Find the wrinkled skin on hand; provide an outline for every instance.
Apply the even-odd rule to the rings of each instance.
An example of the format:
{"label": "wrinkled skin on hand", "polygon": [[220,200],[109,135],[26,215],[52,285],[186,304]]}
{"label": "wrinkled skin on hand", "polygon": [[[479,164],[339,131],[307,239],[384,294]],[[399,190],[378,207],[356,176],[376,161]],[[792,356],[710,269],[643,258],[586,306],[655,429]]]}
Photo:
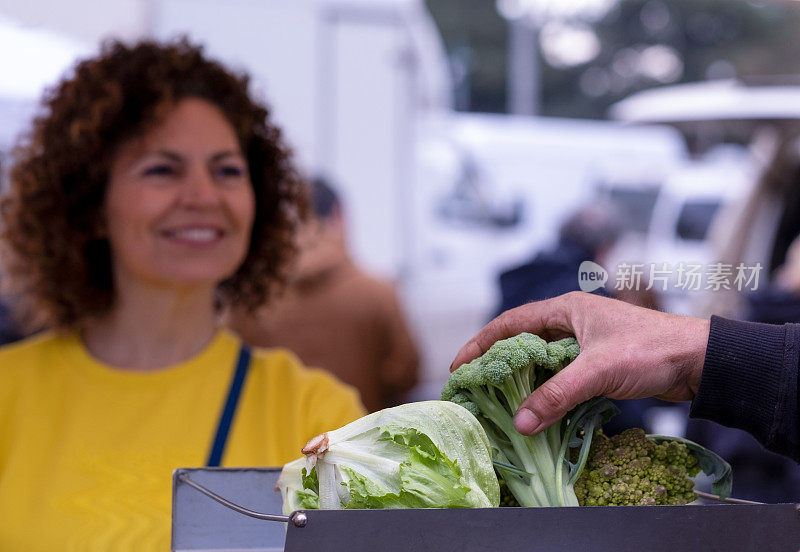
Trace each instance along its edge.
{"label": "wrinkled skin on hand", "polygon": [[488,324],[459,351],[451,367],[451,371],[482,354],[496,341],[524,332],[537,334],[551,340],[574,334],[582,351],[575,360],[532,393],[519,409],[514,421],[517,430],[525,434],[537,433],[561,418],[576,405],[592,397],[601,395],[615,399],[654,397],[669,401],[685,401],[693,399],[698,389],[710,326],[709,320],[668,314],[635,306],[616,300],[580,292],[572,292],[552,299],[528,304],[505,312]]}

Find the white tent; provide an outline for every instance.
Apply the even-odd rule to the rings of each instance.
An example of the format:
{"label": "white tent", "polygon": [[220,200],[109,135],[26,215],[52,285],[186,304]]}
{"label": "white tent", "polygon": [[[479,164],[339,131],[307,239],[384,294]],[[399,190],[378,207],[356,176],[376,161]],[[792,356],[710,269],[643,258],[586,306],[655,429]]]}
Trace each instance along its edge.
{"label": "white tent", "polygon": [[681,123],[711,121],[780,120],[800,119],[800,85],[750,85],[738,80],[715,80],[710,81],[662,87],[639,92],[613,105],[610,110],[611,117],[617,120],[636,123]]}

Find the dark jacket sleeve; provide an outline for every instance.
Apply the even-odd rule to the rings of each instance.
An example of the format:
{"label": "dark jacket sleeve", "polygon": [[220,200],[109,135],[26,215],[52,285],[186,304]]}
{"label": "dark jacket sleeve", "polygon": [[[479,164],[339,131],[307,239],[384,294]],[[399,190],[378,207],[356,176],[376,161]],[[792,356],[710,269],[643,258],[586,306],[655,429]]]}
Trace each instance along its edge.
{"label": "dark jacket sleeve", "polygon": [[726,426],[742,429],[750,433],[769,450],[788,456],[800,463],[800,424],[798,420],[798,371],[800,347],[800,324],[774,325],[730,320],[714,316],[711,320],[711,326],[700,386],[691,407],[690,416],[710,420]]}

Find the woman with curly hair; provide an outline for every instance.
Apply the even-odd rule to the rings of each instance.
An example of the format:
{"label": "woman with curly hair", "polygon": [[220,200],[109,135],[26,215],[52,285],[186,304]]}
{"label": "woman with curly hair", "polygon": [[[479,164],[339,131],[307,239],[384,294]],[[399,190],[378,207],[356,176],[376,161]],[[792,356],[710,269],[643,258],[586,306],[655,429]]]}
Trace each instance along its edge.
{"label": "woman with curly hair", "polygon": [[236,335],[218,327],[219,308],[231,303],[256,308],[282,282],[284,265],[293,252],[292,235],[305,210],[301,184],[278,129],[270,123],[267,110],[247,96],[248,78],[232,74],[184,40],[164,45],[148,42],[127,46],[116,41],[105,45],[98,57],[78,63],[72,76],[47,93],[43,109],[26,140],[16,149],[9,190],[0,202],[3,274],[28,327],[41,331],[29,339],[0,349],[0,550],[163,550],[169,547],[171,471],[182,466],[223,465],[279,465],[293,459],[308,438],[364,415],[357,393],[322,372],[304,368],[285,350],[249,350]]}

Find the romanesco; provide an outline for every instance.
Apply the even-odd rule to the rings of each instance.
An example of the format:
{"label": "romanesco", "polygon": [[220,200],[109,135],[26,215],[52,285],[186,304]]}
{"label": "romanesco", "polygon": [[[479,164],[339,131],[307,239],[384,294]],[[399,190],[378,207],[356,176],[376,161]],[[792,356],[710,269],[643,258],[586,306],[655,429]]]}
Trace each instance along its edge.
{"label": "romanesco", "polygon": [[684,444],[668,441],[658,444],[647,438],[642,429],[632,428],[610,438],[598,430],[593,440],[585,469],[574,485],[574,489],[580,504],[588,506],[629,505],[683,505],[695,500],[692,478],[700,471],[700,466]]}

